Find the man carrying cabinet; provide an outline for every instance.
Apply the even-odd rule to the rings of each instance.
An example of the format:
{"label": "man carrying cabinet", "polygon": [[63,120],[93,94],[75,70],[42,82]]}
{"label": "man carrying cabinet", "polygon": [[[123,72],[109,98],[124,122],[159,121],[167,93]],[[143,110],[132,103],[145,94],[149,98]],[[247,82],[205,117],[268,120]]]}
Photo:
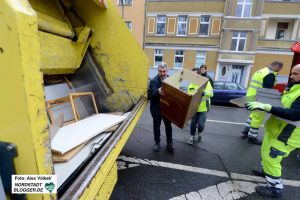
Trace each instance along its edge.
{"label": "man carrying cabinet", "polygon": [[289,84],[281,99],[282,107],[275,107],[269,104],[265,104],[258,102],[251,102],[246,105],[249,110],[260,110],[271,113],[271,115],[265,124],[265,134],[261,149],[262,165],[263,169],[262,171],[254,170],[252,172],[257,175],[266,177],[267,186],[258,186],[255,188],[257,193],[262,196],[279,198],[282,194],[283,190],[283,186],[281,178],[281,160],[286,157],[294,150],[300,147],[300,63],[292,68]]}
{"label": "man carrying cabinet", "polygon": [[[248,88],[246,96],[251,96],[255,97],[257,92],[258,87],[259,88],[268,88],[272,89],[274,86],[276,82],[276,77],[279,71],[282,69],[283,63],[278,61],[273,61],[269,66],[257,71],[256,71],[252,77],[250,84]],[[248,137],[248,141],[253,143],[256,144],[261,144],[261,141],[257,139],[259,128],[264,120],[264,116],[265,116],[264,112],[258,111],[252,111],[242,132],[245,136],[246,137]]]}

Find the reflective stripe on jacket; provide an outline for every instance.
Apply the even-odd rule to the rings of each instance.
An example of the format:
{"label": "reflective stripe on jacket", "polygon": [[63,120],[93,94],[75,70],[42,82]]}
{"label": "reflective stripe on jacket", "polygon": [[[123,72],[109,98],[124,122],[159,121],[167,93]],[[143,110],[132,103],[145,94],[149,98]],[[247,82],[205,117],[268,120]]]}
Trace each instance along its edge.
{"label": "reflective stripe on jacket", "polygon": [[[246,96],[255,96],[258,88],[262,88],[263,86],[263,80],[268,74],[272,73],[276,76],[277,74],[278,73],[273,71],[267,67],[266,67],[260,70],[256,71],[252,77],[251,81],[248,88]],[[275,84],[277,82],[274,82],[274,86]]]}
{"label": "reflective stripe on jacket", "polygon": [[[206,87],[204,91],[204,96],[203,96],[199,106],[197,112],[205,112],[209,110],[210,104],[210,99],[213,95],[213,89],[209,81],[208,80]],[[192,94],[196,92],[196,90],[200,87],[192,82],[188,87],[188,94]]]}
{"label": "reflective stripe on jacket", "polygon": [[[300,147],[300,121],[292,121],[285,119],[274,116],[276,115],[271,115],[269,119],[267,121],[265,125],[265,129],[269,132],[273,138],[275,138],[280,141],[293,147],[298,148]],[[282,97],[281,101],[284,108],[291,108],[292,103],[300,96],[300,84],[295,84],[297,85],[292,86],[289,91],[285,91]]]}

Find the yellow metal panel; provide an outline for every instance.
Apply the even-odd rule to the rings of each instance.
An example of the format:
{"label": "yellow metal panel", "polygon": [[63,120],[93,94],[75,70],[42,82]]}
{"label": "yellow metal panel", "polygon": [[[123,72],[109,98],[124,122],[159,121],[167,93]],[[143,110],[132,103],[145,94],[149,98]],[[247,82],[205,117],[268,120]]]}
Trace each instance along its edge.
{"label": "yellow metal panel", "polygon": [[66,37],[72,38],[76,35],[75,34],[67,23],[59,20],[48,15],[36,11],[36,12],[38,16],[39,29],[46,32]]}
{"label": "yellow metal panel", "polygon": [[106,0],[92,0],[95,4],[101,8],[107,8],[107,5]]}
{"label": "yellow metal panel", "polygon": [[80,0],[75,1],[75,10],[79,15],[87,24],[90,27],[92,27],[95,33],[93,38],[91,41],[91,45],[96,59],[100,64],[105,73],[106,79],[114,92],[107,100],[107,106],[112,110],[126,110],[134,103],[136,103],[140,96],[146,93],[148,72],[148,59],[142,50],[132,34],[122,20],[112,2],[108,0],[108,9],[104,10],[94,6],[94,3],[90,1]]}
{"label": "yellow metal panel", "polygon": [[44,74],[63,74],[72,73],[79,68],[88,46],[90,40],[89,35],[92,29],[85,27],[80,33],[79,37],[77,42],[74,42],[70,39],[43,32],[39,32],[41,47],[41,58],[42,60],[41,69]]}
{"label": "yellow metal panel", "polygon": [[113,191],[114,187],[117,182],[118,177],[117,174],[117,163],[116,161],[113,167],[106,178],[105,182],[104,183],[101,188],[97,194],[98,195],[94,198],[100,200],[104,200],[109,199]]}
{"label": "yellow metal panel", "polygon": [[[18,156],[15,160],[17,174],[52,174],[52,169],[51,154],[48,141],[47,124],[45,108],[45,102],[43,90],[43,82],[42,75],[40,71],[40,53],[39,38],[37,34],[38,30],[37,16],[29,4],[26,0],[0,0],[0,35],[5,36],[0,38],[0,47],[2,50],[0,54],[0,89],[2,92],[0,108],[1,112],[0,119],[0,140],[10,142],[17,144]],[[31,199],[51,199],[49,195],[42,197],[42,195],[27,195]]]}
{"label": "yellow metal panel", "polygon": [[38,13],[43,13],[43,14],[51,17],[61,21],[65,21],[66,19],[64,15],[62,10],[61,10],[57,0],[27,0],[29,1],[31,5],[34,10],[40,12]]}
{"label": "yellow metal panel", "polygon": [[77,63],[77,46],[73,44],[72,40],[51,34],[43,32],[39,32],[40,39],[41,45],[41,61],[42,59],[41,69],[44,74],[62,74],[71,73],[75,71],[79,67]]}
{"label": "yellow metal panel", "polygon": [[143,112],[146,106],[147,102],[145,102],[142,107],[138,112],[119,141],[118,143],[106,159],[105,163],[103,164],[98,172],[92,181],[90,185],[90,187],[88,187],[80,198],[82,200],[88,200],[93,199],[96,197],[99,190],[99,187],[103,185],[105,181],[106,176],[107,177],[111,170],[114,166],[116,160],[125,144],[132,132],[135,126]]}

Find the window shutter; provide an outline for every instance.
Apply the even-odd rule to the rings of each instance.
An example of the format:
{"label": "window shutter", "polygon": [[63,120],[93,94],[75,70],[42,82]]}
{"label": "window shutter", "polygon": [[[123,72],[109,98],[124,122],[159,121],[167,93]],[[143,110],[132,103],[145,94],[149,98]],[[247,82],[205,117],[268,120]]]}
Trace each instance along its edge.
{"label": "window shutter", "polygon": [[176,19],[177,18],[168,18],[168,24],[167,33],[170,34],[175,34]]}
{"label": "window shutter", "polygon": [[211,35],[219,35],[220,33],[221,19],[219,18],[213,18],[212,20],[212,24]]}
{"label": "window shutter", "polygon": [[198,18],[190,18],[189,23],[189,34],[197,34],[198,30],[197,31],[198,27]]}
{"label": "window shutter", "polygon": [[148,18],[148,33],[154,33],[155,22],[155,18]]}

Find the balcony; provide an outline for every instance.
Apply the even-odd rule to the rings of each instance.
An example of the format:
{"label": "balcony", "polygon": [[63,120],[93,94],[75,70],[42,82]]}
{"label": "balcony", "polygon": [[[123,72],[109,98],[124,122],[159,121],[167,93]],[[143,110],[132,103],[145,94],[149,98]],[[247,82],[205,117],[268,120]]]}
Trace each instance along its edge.
{"label": "balcony", "polygon": [[266,39],[259,39],[257,43],[257,48],[268,48],[285,49],[289,49],[291,46],[295,41],[287,40],[282,40]]}
{"label": "balcony", "polygon": [[288,1],[281,1],[269,0],[265,0],[263,12],[263,15],[267,14],[276,16],[279,15],[287,15],[292,16],[299,15],[300,5],[299,1],[294,0]]}

